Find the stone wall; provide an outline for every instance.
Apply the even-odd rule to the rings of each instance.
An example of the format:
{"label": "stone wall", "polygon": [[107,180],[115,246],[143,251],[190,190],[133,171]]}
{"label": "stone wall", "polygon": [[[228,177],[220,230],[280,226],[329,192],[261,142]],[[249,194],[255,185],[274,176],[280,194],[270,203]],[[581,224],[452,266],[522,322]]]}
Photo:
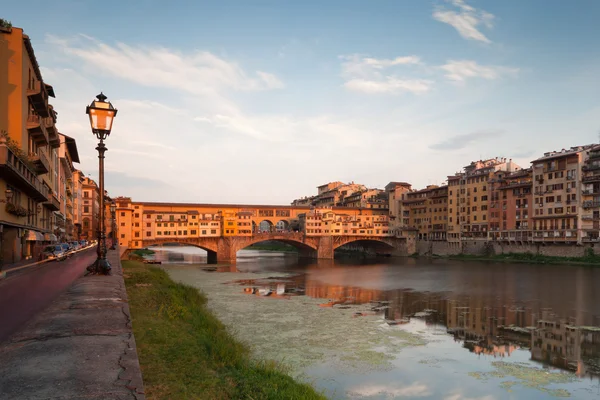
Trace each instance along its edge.
{"label": "stone wall", "polygon": [[419,255],[436,256],[446,256],[462,254],[486,256],[512,253],[530,253],[548,256],[565,257],[583,257],[589,253],[590,249],[596,254],[600,256],[600,245],[586,244],[582,245],[550,244],[533,243],[529,244],[502,243],[493,241],[466,241],[459,243],[453,243],[441,241],[428,241],[420,240],[416,242],[416,251]]}

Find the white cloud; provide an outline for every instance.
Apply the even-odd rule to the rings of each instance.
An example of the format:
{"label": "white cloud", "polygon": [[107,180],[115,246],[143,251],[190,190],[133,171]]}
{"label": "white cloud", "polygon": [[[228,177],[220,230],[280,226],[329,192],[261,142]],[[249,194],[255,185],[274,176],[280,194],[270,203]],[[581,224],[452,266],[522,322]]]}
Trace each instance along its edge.
{"label": "white cloud", "polygon": [[461,83],[470,78],[479,78],[493,80],[505,75],[514,75],[519,72],[519,68],[514,68],[499,66],[483,66],[472,60],[449,60],[447,63],[439,67],[446,72],[445,75],[450,80]]}
{"label": "white cloud", "polygon": [[259,71],[253,76],[249,75],[239,66],[234,62],[226,60],[206,51],[199,51],[187,54],[166,48],[153,46],[143,46],[135,47],[122,43],[110,45],[81,34],[78,38],[70,39],[48,36],[46,40],[63,50],[66,54],[74,56],[85,62],[88,67],[100,70],[111,75],[146,86],[171,88],[191,93],[203,93],[209,90],[224,88],[239,90],[265,90],[282,88],[283,84],[276,76],[270,73]]}
{"label": "white cloud", "polygon": [[370,397],[384,395],[387,397],[423,397],[430,396],[432,393],[428,386],[418,382],[412,384],[407,386],[402,386],[395,384],[384,384],[376,385],[378,384],[367,385],[348,390],[353,396]]}
{"label": "white cloud", "polygon": [[405,92],[410,92],[415,94],[419,94],[429,91],[434,82],[424,79],[400,78],[395,73],[382,74],[383,70],[395,69],[393,67],[422,64],[420,58],[414,55],[397,57],[392,59],[380,59],[353,54],[339,57],[343,60],[342,65],[342,75],[346,80],[343,86],[350,90],[369,94],[386,93],[391,94]]}
{"label": "white cloud", "polygon": [[417,94],[424,93],[430,90],[433,82],[429,80],[404,80],[393,77],[390,76],[378,81],[361,79],[352,79],[346,82],[344,85],[347,89],[359,92],[367,93],[371,94],[376,93],[388,93],[411,92]]}
{"label": "white cloud", "polygon": [[491,29],[493,25],[494,15],[482,10],[478,10],[475,8],[466,4],[463,0],[446,0],[455,7],[455,10],[449,10],[443,7],[437,7],[433,13],[433,18],[441,22],[446,23],[454,27],[463,38],[470,40],[475,40],[487,43],[492,43],[477,27],[481,25]]}

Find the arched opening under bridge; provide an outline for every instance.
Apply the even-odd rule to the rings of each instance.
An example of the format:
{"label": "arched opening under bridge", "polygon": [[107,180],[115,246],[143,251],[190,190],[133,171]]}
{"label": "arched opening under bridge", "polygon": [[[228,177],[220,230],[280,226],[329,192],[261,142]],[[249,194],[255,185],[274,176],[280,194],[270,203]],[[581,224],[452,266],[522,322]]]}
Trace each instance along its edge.
{"label": "arched opening under bridge", "polygon": [[236,259],[239,261],[248,261],[255,260],[257,257],[266,259],[279,258],[285,257],[293,260],[299,257],[304,258],[315,258],[317,255],[317,250],[309,245],[295,240],[278,239],[268,240],[258,240],[252,243],[250,243],[236,252]]}
{"label": "arched opening under bridge", "polygon": [[150,250],[154,251],[153,259],[162,263],[177,264],[177,263],[186,264],[193,264],[202,263],[213,264],[217,262],[217,254],[216,249],[212,249],[207,247],[191,243],[179,242],[171,242],[154,244],[147,247]]}
{"label": "arched opening under bridge", "polygon": [[394,252],[395,248],[391,245],[385,242],[375,239],[356,239],[348,242],[334,249],[334,257],[355,255],[370,256],[389,256]]}

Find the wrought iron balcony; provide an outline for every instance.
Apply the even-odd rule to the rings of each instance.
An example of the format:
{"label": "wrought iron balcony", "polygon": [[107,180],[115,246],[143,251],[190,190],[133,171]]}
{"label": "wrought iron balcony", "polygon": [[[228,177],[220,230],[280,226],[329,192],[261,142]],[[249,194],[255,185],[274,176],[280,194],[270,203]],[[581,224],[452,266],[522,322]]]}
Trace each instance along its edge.
{"label": "wrought iron balcony", "polygon": [[27,120],[27,129],[32,140],[39,145],[44,146],[48,145],[49,141],[48,134],[44,125],[41,118],[37,115],[33,114],[29,114]]}
{"label": "wrought iron balcony", "polygon": [[40,175],[48,173],[50,170],[50,165],[48,160],[44,153],[39,150],[38,149],[38,153],[30,153],[29,160],[32,164],[36,173]]}
{"label": "wrought iron balcony", "polygon": [[30,102],[37,113],[41,116],[45,118],[50,116],[48,104],[48,94],[44,85],[39,81],[35,81],[32,88],[27,88],[27,94],[29,98]]}
{"label": "wrought iron balcony", "polygon": [[8,182],[25,193],[33,199],[39,202],[48,201],[49,190],[38,178],[36,174],[23,160],[19,159],[16,155],[4,142],[0,142],[0,175]]}

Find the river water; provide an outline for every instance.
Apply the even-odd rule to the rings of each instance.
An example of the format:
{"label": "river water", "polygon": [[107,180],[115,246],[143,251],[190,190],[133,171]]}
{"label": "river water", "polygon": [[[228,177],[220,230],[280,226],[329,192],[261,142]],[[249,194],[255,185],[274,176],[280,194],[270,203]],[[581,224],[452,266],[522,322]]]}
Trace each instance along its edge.
{"label": "river water", "polygon": [[288,367],[292,376],[310,383],[333,399],[359,398],[370,399],[408,398],[457,400],[462,399],[540,399],[562,397],[581,399],[600,399],[600,268],[573,266],[519,264],[402,258],[321,260],[299,260],[292,254],[263,251],[239,251],[237,265],[207,265],[205,253],[200,249],[184,247],[155,248],[155,255],[174,280],[195,286],[208,296],[209,306],[239,339],[249,345],[257,358],[273,359]]}

